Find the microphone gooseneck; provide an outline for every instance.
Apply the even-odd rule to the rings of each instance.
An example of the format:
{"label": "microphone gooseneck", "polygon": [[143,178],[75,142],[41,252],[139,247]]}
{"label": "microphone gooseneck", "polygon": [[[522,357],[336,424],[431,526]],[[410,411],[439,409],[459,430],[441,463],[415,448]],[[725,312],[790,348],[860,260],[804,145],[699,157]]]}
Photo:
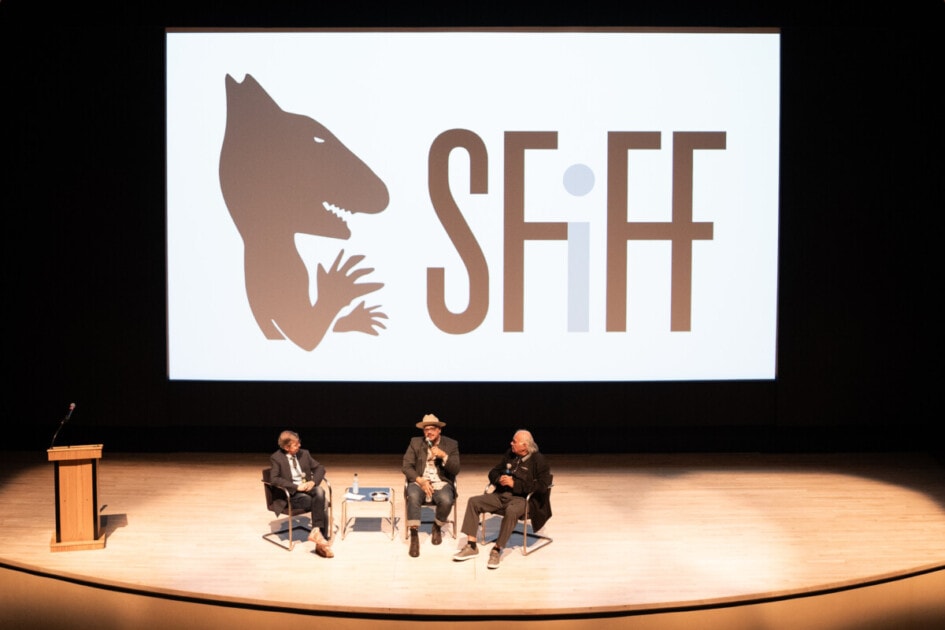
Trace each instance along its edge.
{"label": "microphone gooseneck", "polygon": [[68,411],[62,419],[52,438],[50,448],[53,448],[58,435],[66,422],[68,422],[76,406],[77,405],[73,402],[69,404]]}

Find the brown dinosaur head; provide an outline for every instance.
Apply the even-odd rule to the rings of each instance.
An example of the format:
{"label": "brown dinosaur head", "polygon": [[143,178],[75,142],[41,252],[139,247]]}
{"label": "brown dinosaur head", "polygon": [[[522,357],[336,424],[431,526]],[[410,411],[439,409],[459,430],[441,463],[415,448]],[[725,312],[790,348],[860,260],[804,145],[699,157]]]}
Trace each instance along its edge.
{"label": "brown dinosaur head", "polygon": [[251,75],[247,75],[241,84],[228,75],[225,80],[227,101],[227,124],[220,159],[220,182],[226,205],[244,240],[258,238],[284,237],[299,233],[346,239],[352,234],[343,217],[348,213],[376,213],[385,209],[390,201],[387,187],[370,168],[324,126],[310,117],[284,112]]}

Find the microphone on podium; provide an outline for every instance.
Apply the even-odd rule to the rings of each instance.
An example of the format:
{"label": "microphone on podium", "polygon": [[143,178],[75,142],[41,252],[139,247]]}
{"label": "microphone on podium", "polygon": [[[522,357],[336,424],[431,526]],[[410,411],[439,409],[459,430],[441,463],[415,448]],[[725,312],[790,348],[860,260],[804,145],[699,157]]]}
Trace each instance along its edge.
{"label": "microphone on podium", "polygon": [[61,421],[51,440],[50,448],[53,448],[54,444],[59,433],[66,422],[68,422],[76,406],[77,405],[73,402],[69,404],[67,412]]}

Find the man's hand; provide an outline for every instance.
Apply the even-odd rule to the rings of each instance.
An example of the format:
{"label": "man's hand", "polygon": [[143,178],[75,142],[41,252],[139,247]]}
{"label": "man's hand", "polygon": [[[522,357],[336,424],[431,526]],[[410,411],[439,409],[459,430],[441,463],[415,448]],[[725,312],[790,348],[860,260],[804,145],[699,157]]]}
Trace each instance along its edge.
{"label": "man's hand", "polygon": [[297,486],[297,490],[303,492],[307,492],[312,489],[313,489],[315,485],[314,481],[309,480],[302,483]]}
{"label": "man's hand", "polygon": [[427,500],[431,500],[433,493],[433,488],[432,483],[429,479],[418,477],[415,481],[420,488],[422,489],[426,496]]}
{"label": "man's hand", "polygon": [[513,489],[515,480],[513,476],[504,474],[499,477],[499,484]]}

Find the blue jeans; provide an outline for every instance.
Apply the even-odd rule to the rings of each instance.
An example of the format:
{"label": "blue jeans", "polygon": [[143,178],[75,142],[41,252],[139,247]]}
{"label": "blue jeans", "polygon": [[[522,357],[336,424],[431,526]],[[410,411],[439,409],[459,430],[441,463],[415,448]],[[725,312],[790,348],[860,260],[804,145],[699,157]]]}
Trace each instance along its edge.
{"label": "blue jeans", "polygon": [[[426,495],[416,483],[412,482],[407,485],[406,491],[407,521],[407,528],[418,527],[420,523],[421,507],[426,501]],[[455,498],[453,488],[449,483],[442,488],[433,492],[432,501],[435,507],[435,520],[437,524],[443,526],[449,519]]]}

